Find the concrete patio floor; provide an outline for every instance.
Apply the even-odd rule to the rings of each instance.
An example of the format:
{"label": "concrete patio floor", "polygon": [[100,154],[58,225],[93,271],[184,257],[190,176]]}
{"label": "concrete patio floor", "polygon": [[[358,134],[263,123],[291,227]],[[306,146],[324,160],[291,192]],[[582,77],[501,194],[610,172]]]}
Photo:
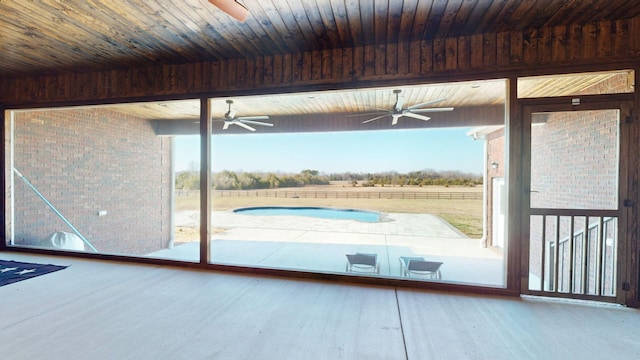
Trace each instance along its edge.
{"label": "concrete patio floor", "polygon": [[[505,277],[503,256],[499,250],[480,247],[479,239],[470,239],[441,218],[427,214],[388,213],[385,221],[377,223],[367,223],[350,220],[323,219],[297,216],[265,216],[238,214],[231,211],[216,211],[212,213],[213,226],[225,232],[213,234],[211,241],[211,263],[313,271],[328,273],[345,273],[346,254],[358,252],[378,254],[380,265],[380,276],[401,277],[399,256],[421,256],[430,261],[442,261],[442,281],[503,287]],[[148,256],[188,261],[198,261],[199,241],[192,241],[153,253]],[[176,213],[176,226],[199,226],[199,211]]]}

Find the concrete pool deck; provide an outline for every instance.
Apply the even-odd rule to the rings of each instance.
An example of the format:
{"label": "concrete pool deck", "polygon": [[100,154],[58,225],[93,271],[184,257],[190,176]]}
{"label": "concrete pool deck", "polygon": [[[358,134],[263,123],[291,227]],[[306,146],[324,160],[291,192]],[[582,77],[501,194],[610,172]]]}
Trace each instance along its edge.
{"label": "concrete pool deck", "polygon": [[[380,276],[400,276],[400,265],[398,260],[400,256],[421,256],[428,260],[443,262],[442,269],[443,281],[502,286],[504,281],[504,264],[502,255],[497,250],[481,247],[479,239],[470,239],[439,217],[427,214],[387,213],[387,221],[376,223],[367,223],[350,220],[323,219],[298,216],[271,216],[249,215],[227,211],[213,211],[212,216],[213,227],[226,230],[212,235],[211,246],[211,261],[215,263],[268,267],[337,273],[344,273],[347,253],[362,252],[378,254],[381,267]],[[181,244],[149,255],[149,256],[193,261],[198,261],[199,241]],[[176,226],[198,227],[199,223],[199,211],[176,212]]]}

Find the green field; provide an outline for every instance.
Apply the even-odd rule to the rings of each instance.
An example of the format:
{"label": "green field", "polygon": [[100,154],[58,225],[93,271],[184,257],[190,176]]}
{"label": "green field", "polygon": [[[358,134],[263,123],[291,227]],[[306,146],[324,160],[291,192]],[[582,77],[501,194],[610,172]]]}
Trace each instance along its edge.
{"label": "green field", "polygon": [[[483,234],[483,205],[481,200],[448,200],[426,199],[415,200],[411,199],[354,199],[336,198],[320,199],[308,198],[260,197],[254,196],[224,197],[214,196],[212,202],[214,210],[219,211],[229,210],[242,207],[257,206],[316,206],[358,209],[397,213],[420,213],[440,216],[463,233],[472,238],[480,238]],[[199,196],[192,196],[177,196],[176,201],[176,211],[199,209]],[[394,188],[393,191],[439,191],[443,192],[466,191],[477,191],[481,189],[435,187],[431,188],[405,188]],[[334,191],[341,188],[333,186],[326,187],[313,187],[314,190],[324,189]],[[360,191],[389,191],[389,188],[379,189],[366,188]],[[346,191],[353,191],[361,188],[342,188]]]}

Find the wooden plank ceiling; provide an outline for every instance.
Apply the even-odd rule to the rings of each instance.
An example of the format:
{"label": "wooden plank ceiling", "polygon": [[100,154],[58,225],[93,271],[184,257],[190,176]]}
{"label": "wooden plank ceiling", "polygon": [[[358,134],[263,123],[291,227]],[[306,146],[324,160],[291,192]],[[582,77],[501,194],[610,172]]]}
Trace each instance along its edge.
{"label": "wooden plank ceiling", "polygon": [[250,11],[248,19],[241,24],[205,0],[166,1],[162,0],[37,0],[0,0],[0,76],[17,77],[27,75],[142,67],[152,64],[179,64],[191,62],[246,58],[404,41],[427,39],[595,22],[599,21],[630,18],[640,14],[640,3],[636,0],[591,0],[577,1],[555,0],[385,0],[240,0]]}
{"label": "wooden plank ceiling", "polygon": [[[379,110],[392,110],[397,100],[395,91],[399,90],[405,107],[430,101],[441,100],[425,107],[435,108],[452,107],[456,109],[472,107],[487,107],[504,106],[506,99],[506,82],[499,80],[470,81],[438,84],[370,88],[357,90],[341,90],[256,96],[215,98],[211,100],[213,118],[222,119],[229,108],[228,100],[234,101],[230,108],[236,111],[236,116],[258,116],[262,115],[295,116],[321,114],[342,114],[348,116],[367,113],[376,113],[385,114]],[[615,92],[633,92],[632,72],[622,71],[610,72],[554,76],[527,77],[519,81],[518,97],[539,97],[562,96],[601,93],[598,85],[610,80],[618,84]],[[199,100],[170,101],[139,103],[107,106],[121,112],[132,113],[148,119],[161,120],[194,120],[199,118],[200,109]],[[363,115],[362,120],[368,119]],[[438,116],[432,113],[431,117]]]}
{"label": "wooden plank ceiling", "polygon": [[[230,106],[237,117],[266,115],[270,118],[264,121],[275,125],[271,127],[255,126],[258,133],[403,129],[434,127],[497,125],[504,123],[504,106],[506,99],[506,80],[471,81],[437,84],[415,85],[359,89],[323,91],[255,96],[243,96],[216,98],[210,100],[215,133],[239,134],[249,132],[234,125],[223,131],[224,117]],[[523,78],[519,82],[518,97],[568,96],[607,93],[607,89],[616,92],[633,92],[633,76],[631,71],[613,71],[609,72],[554,76],[540,76]],[[200,100],[159,101],[110,105],[99,106],[119,113],[137,116],[154,122],[158,135],[197,134],[199,130]],[[404,116],[397,125],[392,125],[390,113],[397,100],[395,91],[400,90],[405,107],[440,99],[429,106],[435,111],[422,114],[432,119],[426,122]],[[21,110],[22,111],[54,111],[53,109]],[[365,121],[383,115],[379,120],[369,122]],[[441,109],[447,107],[453,110]]]}
{"label": "wooden plank ceiling", "polygon": [[[168,1],[164,0],[43,0],[35,1],[9,0],[0,2],[0,77],[16,77],[98,71],[144,67],[156,64],[174,64],[233,59],[253,59],[265,56],[368,45],[540,28],[630,18],[640,15],[640,0],[593,0],[577,1],[555,0],[358,0],[240,0],[250,11],[245,23],[238,22],[205,0]],[[228,109],[227,100],[232,100],[238,116],[268,115],[272,117],[311,116],[321,114],[353,114],[393,108],[396,101],[394,90],[401,90],[405,106],[409,106],[437,99],[445,99],[432,105],[436,107],[455,107],[453,114],[474,114],[470,107],[484,107],[491,114],[504,103],[505,89],[503,80],[420,86],[399,86],[348,91],[335,91],[253,97],[220,98],[211,100],[213,116],[220,119]],[[615,77],[625,78],[627,74],[620,72],[588,76],[556,78],[536,78],[521,82],[518,93],[526,97],[572,95]],[[187,120],[192,123],[199,118],[199,101],[187,100],[111,106],[113,110],[135,114],[146,119],[163,120]],[[447,117],[442,113],[433,117]]]}

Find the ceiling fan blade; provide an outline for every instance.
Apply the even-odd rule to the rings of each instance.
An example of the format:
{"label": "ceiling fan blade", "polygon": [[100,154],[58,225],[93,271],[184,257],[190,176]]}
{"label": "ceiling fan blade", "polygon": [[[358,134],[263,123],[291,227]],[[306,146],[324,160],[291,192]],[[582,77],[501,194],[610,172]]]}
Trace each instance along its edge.
{"label": "ceiling fan blade", "polygon": [[268,120],[269,118],[269,116],[265,116],[267,115],[263,116],[246,116],[238,117],[237,120],[244,120],[242,121],[249,120]]}
{"label": "ceiling fan blade", "polygon": [[233,122],[228,121],[224,121],[223,130],[227,130],[232,123]]}
{"label": "ceiling fan blade", "polygon": [[403,115],[409,117],[420,120],[424,121],[428,121],[432,118],[417,114],[407,111],[403,113]]}
{"label": "ceiling fan blade", "polygon": [[438,112],[452,111],[455,109],[452,107],[443,107],[441,108],[435,108],[415,109],[410,109],[411,112],[415,113],[419,113]]}
{"label": "ceiling fan blade", "polygon": [[234,121],[233,123],[246,129],[255,133],[256,129],[239,121]]}
{"label": "ceiling fan blade", "polygon": [[388,114],[386,114],[373,118],[369,119],[362,122],[363,124],[366,123],[374,121],[384,117],[388,116]]}
{"label": "ceiling fan blade", "polygon": [[270,123],[254,121],[241,119],[238,119],[239,122],[246,124],[251,124],[255,125],[268,126],[272,127],[275,125],[271,123]]}
{"label": "ceiling fan blade", "polygon": [[392,117],[393,117],[392,121],[392,125],[397,125],[399,118],[403,116],[405,114],[393,114]]}
{"label": "ceiling fan blade", "polygon": [[433,100],[426,102],[418,104],[408,107],[409,110],[417,109],[422,107],[434,104],[446,100],[446,98],[441,98],[439,99]]}
{"label": "ceiling fan blade", "polygon": [[380,110],[376,112],[364,113],[363,113],[348,115],[345,116],[347,117],[366,116],[376,115],[380,115],[383,112],[388,114],[392,113],[391,111],[382,109],[378,109],[376,110]]}

